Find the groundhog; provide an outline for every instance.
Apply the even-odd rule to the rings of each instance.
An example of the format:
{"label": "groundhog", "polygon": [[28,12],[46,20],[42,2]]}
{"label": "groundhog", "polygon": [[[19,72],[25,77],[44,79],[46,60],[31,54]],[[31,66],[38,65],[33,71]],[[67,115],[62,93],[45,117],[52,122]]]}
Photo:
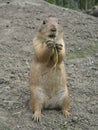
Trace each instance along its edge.
{"label": "groundhog", "polygon": [[[70,115],[70,113],[68,112],[70,104],[69,97],[68,89],[66,83],[66,77],[64,61],[65,51],[65,46],[63,38],[63,30],[59,23],[57,18],[53,17],[46,17],[41,24],[37,32],[33,41],[33,44],[34,52],[31,70],[30,81],[31,98],[30,99],[30,107],[33,111],[34,112],[33,117],[34,121],[40,121],[41,119],[41,111],[43,108],[50,109],[57,109],[55,108],[61,109],[63,113],[66,117]],[[55,62],[55,48],[56,50],[57,55],[56,53],[57,60]]]}
{"label": "groundhog", "polygon": [[94,6],[92,10],[93,10],[92,15],[96,17],[98,17],[98,6]]}
{"label": "groundhog", "polygon": [[93,16],[98,17],[98,6],[94,6],[93,8],[86,11],[86,13]]}

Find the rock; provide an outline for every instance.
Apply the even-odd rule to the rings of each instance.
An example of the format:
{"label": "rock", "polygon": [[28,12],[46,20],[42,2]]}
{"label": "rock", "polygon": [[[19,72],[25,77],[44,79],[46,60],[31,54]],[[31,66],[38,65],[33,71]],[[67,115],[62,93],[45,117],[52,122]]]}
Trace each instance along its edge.
{"label": "rock", "polygon": [[77,123],[78,122],[78,118],[79,117],[75,116],[72,118],[72,122]]}
{"label": "rock", "polygon": [[6,79],[0,79],[0,84],[1,84],[8,82],[4,80]]}

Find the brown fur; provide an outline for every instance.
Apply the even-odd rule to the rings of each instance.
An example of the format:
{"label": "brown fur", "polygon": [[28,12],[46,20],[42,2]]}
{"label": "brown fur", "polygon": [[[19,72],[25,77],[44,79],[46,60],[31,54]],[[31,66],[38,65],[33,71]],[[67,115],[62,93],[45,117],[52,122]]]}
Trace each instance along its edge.
{"label": "brown fur", "polygon": [[[58,23],[58,19],[57,19],[54,17],[49,17],[47,18],[46,18],[40,26],[40,27],[33,41],[34,52],[32,65],[31,69],[30,86],[31,93],[30,106],[34,113],[33,118],[35,121],[39,121],[41,118],[41,110],[44,108],[51,108],[49,109],[56,108],[60,108],[65,116],[67,116],[71,113],[68,112],[70,103],[69,100],[69,96],[67,87],[66,82],[66,77],[65,68],[63,60],[65,55],[65,47],[63,39],[63,31],[61,27]],[[54,57],[54,51],[53,47],[49,47],[47,44],[47,41],[52,39],[48,36],[51,34],[51,29],[55,27],[56,29],[55,37],[55,41],[59,47],[60,44],[62,46],[58,53],[58,63],[55,69],[51,68],[54,64],[53,55]],[[55,44],[50,41],[50,45]]]}

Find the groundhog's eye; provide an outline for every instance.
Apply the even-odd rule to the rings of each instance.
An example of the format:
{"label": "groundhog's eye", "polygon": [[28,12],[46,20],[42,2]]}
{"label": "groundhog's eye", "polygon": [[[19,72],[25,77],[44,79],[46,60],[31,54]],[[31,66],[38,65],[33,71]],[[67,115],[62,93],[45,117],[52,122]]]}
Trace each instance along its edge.
{"label": "groundhog's eye", "polygon": [[46,24],[46,21],[44,19],[43,24]]}
{"label": "groundhog's eye", "polygon": [[60,21],[58,21],[58,24],[60,24]]}

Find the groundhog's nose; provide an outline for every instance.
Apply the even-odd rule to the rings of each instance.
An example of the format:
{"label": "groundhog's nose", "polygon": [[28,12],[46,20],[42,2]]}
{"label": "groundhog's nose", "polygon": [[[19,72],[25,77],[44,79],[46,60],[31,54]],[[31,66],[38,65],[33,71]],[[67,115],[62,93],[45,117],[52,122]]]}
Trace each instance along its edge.
{"label": "groundhog's nose", "polygon": [[56,32],[57,30],[55,26],[52,26],[50,30],[50,32],[49,37],[52,38],[56,37]]}
{"label": "groundhog's nose", "polygon": [[52,27],[51,30],[51,32],[56,32],[56,28],[54,27]]}

